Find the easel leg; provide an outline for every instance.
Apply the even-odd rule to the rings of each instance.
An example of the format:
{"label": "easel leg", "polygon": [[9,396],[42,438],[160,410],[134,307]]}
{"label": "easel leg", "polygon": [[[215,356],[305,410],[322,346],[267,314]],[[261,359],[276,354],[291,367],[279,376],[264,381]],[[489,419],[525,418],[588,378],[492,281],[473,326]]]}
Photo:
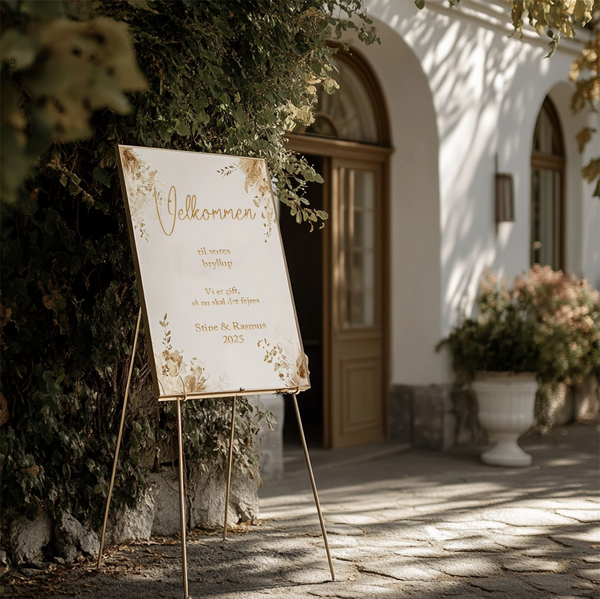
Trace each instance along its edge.
{"label": "easel leg", "polygon": [[223,539],[227,540],[228,516],[228,509],[230,492],[233,455],[233,446],[235,425],[236,407],[236,402],[237,396],[233,396],[233,401],[232,410],[231,429],[230,436],[229,457],[227,481],[226,489],[225,508]]}
{"label": "easel leg", "polygon": [[116,447],[111,478],[107,500],[102,531],[101,540],[98,558],[97,567],[99,569],[101,565],[103,551],[110,504],[113,490],[118,458],[126,413],[126,409],[134,363],[142,313],[142,310],[140,306],[134,337],[134,340],[127,382],[123,405],[122,413]]}
{"label": "easel leg", "polygon": [[189,599],[188,588],[187,561],[186,546],[186,523],[185,500],[184,478],[183,455],[182,423],[181,408],[181,401],[178,397],[177,402],[178,434],[179,464],[179,484],[180,506],[181,532],[182,557],[183,567],[184,598]]}
{"label": "easel leg", "polygon": [[332,560],[328,543],[328,539],[322,514],[316,486],[304,433],[300,414],[298,406],[296,394],[294,392],[293,397],[294,405],[304,452],[312,488],[321,528],[328,559],[332,580],[335,581],[335,575]]}

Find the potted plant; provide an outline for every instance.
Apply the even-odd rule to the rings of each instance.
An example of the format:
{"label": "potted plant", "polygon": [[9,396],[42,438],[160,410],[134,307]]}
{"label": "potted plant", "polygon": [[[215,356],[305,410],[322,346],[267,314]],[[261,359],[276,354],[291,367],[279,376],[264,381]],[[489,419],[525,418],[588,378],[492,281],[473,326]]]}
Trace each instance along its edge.
{"label": "potted plant", "polygon": [[503,281],[499,283],[493,273],[486,271],[481,282],[476,304],[479,313],[473,318],[464,318],[437,347],[449,346],[452,356],[452,364],[458,383],[471,383],[478,400],[480,424],[489,432],[494,446],[480,456],[485,463],[506,466],[525,466],[531,464],[531,456],[518,447],[517,438],[533,425],[536,396],[543,397],[545,390],[559,383],[577,383],[600,365],[600,294],[585,281],[551,268],[534,265],[527,275],[516,278],[511,288]]}

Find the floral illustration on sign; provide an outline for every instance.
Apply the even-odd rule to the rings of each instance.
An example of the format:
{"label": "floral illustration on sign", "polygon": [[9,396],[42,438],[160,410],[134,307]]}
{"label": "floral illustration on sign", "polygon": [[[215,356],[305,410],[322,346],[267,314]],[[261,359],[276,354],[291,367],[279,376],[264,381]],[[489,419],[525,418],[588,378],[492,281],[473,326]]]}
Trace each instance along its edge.
{"label": "floral illustration on sign", "polygon": [[171,343],[171,332],[169,328],[168,315],[165,314],[164,319],[158,322],[164,330],[163,339],[163,350],[159,355],[155,354],[161,382],[166,395],[179,395],[183,393],[199,393],[207,388],[207,378],[202,367],[196,363],[197,358],[193,357],[189,362],[184,361],[184,351],[174,350]]}
{"label": "floral illustration on sign", "polygon": [[258,341],[257,346],[265,351],[264,361],[273,365],[274,370],[280,379],[283,387],[289,389],[293,388],[310,386],[308,364],[308,358],[301,350],[299,346],[292,346],[291,344],[277,343],[272,345],[266,338]]}
{"label": "floral illustration on sign", "polygon": [[[131,148],[120,148],[121,157],[131,218],[134,228],[138,230],[141,238],[150,241],[146,223],[144,218],[144,214],[148,215],[147,208],[150,201],[162,204],[164,200],[163,194],[157,189],[158,185],[162,187],[164,183],[156,180],[159,171],[151,169]],[[155,213],[151,209],[150,214]]]}
{"label": "floral illustration on sign", "polygon": [[222,391],[226,391],[232,389],[232,384],[230,375],[226,372],[222,372],[219,376],[218,380],[216,384],[216,389]]}
{"label": "floral illustration on sign", "polygon": [[276,219],[275,211],[270,192],[271,190],[266,170],[264,160],[249,158],[240,158],[238,164],[233,164],[216,171],[225,177],[230,175],[238,169],[244,173],[245,177],[244,190],[248,193],[254,194],[253,201],[256,207],[261,210],[261,217],[264,221],[266,242],[272,233],[273,225]]}

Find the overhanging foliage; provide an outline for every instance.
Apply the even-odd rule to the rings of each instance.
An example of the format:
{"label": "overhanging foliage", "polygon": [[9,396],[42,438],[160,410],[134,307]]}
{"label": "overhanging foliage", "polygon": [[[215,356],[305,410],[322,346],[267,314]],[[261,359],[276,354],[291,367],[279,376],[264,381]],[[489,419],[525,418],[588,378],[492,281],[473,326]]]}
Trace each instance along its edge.
{"label": "overhanging foliage", "polygon": [[[1,316],[3,350],[1,388],[7,402],[7,420],[0,431],[1,489],[4,513],[35,515],[42,508],[55,513],[65,509],[80,517],[98,519],[108,488],[108,471],[115,445],[138,302],[121,194],[116,174],[114,143],[256,156],[267,159],[279,195],[300,221],[316,222],[327,215],[309,208],[300,195],[306,182],[320,178],[304,160],[283,148],[284,133],[295,120],[307,120],[318,83],[332,87],[333,51],[325,41],[357,26],[360,39],[372,41],[359,0],[279,0],[154,2],[134,1],[95,2],[87,18],[109,18],[127,25],[148,90],[130,98],[132,109],[125,117],[105,110],[96,113],[90,123],[93,140],[71,144],[56,142],[44,155],[14,204],[3,206]],[[172,441],[177,429],[169,407],[159,407],[148,391],[145,347],[136,363],[131,409],[127,422],[115,503],[132,502],[145,486],[147,469],[173,459]],[[228,402],[207,400],[187,403],[185,442],[187,459],[224,463],[230,414]],[[256,414],[245,401],[239,409],[235,447],[237,465],[256,473]],[[23,115],[29,115],[31,96],[19,72],[9,72],[13,85],[20,89]],[[12,22],[25,28],[31,16],[20,11],[27,3],[3,3],[3,12],[14,10]],[[359,26],[339,15],[355,18]]]}

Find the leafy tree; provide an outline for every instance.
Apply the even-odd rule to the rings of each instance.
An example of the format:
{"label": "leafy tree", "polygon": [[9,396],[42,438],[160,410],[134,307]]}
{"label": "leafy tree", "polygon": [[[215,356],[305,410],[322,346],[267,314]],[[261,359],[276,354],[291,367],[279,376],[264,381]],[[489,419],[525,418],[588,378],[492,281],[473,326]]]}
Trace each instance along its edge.
{"label": "leafy tree", "polygon": [[[138,303],[123,204],[115,167],[115,143],[255,156],[267,159],[281,201],[287,203],[299,221],[316,222],[327,214],[311,210],[301,195],[304,184],[319,177],[302,158],[284,148],[284,133],[296,122],[308,122],[318,83],[333,91],[334,51],[326,42],[353,28],[366,43],[374,41],[359,0],[256,0],[159,2],[111,1],[84,4],[87,14],[75,9],[81,3],[63,3],[69,20],[54,23],[54,28],[68,24],[77,32],[126,26],[147,89],[129,97],[129,109],[119,94],[133,84],[127,77],[117,86],[98,74],[93,91],[81,92],[78,83],[50,102],[68,105],[80,118],[58,119],[46,138],[54,141],[34,164],[33,174],[2,212],[2,285],[0,303],[3,351],[0,357],[3,425],[0,431],[1,504],[5,515],[65,510],[97,522],[108,487],[108,467],[112,461]],[[148,386],[147,349],[142,345],[135,374],[116,489],[116,508],[122,500],[131,503],[145,486],[147,469],[173,459],[176,428],[170,405],[157,405]],[[224,465],[230,416],[229,401],[204,400],[186,403],[185,450],[189,461]],[[32,81],[50,65],[47,52],[42,48],[32,62],[3,61],[3,75],[11,83],[20,108],[13,132],[33,135],[46,103],[38,104],[43,95]],[[11,51],[15,56],[18,36],[52,27],[52,18],[32,11],[33,2],[4,2],[2,6],[5,35],[14,30]],[[248,402],[241,401],[236,425],[235,456],[237,466],[256,472],[256,449],[253,444],[257,416]],[[80,35],[64,35],[66,65],[97,46],[84,46]],[[142,88],[142,78],[130,59],[127,65],[135,88]],[[115,103],[94,104],[96,94],[109,96]],[[91,132],[94,138],[66,144],[67,140]],[[26,145],[25,159],[32,165],[33,150]]]}
{"label": "leafy tree", "polygon": [[[145,89],[146,83],[136,64],[134,50],[125,25],[108,18],[91,18],[91,5],[83,3],[43,2],[2,0],[1,9],[1,95],[1,165],[2,177],[1,196],[3,202],[14,203],[18,189],[30,168],[52,141],[64,142],[88,138],[93,134],[88,121],[93,111],[105,107],[126,115],[131,107],[123,92]],[[64,16],[87,20],[71,20]]]}

